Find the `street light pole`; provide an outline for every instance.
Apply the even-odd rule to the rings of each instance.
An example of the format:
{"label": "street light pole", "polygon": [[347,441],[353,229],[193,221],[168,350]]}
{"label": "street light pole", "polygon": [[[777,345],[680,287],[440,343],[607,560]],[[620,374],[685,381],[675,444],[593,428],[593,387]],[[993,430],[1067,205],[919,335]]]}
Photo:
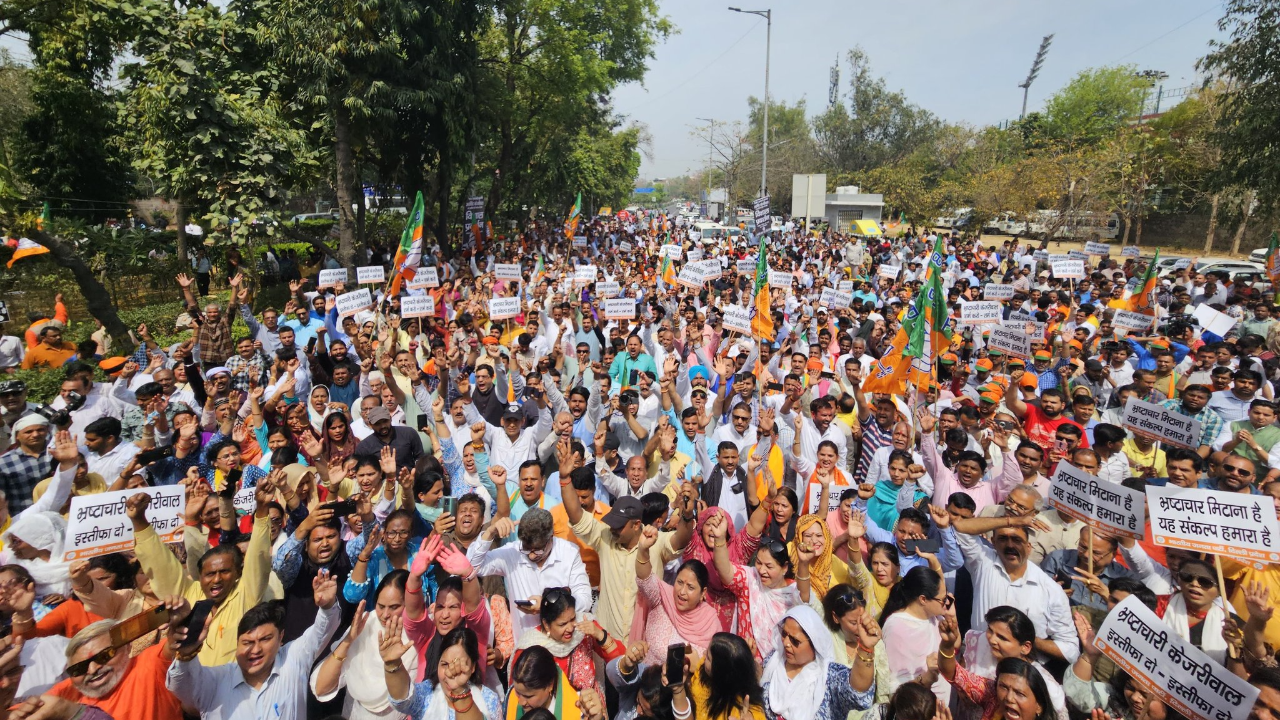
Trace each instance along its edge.
{"label": "street light pole", "polygon": [[762,167],[759,197],[767,196],[767,163],[769,128],[769,108],[770,104],[769,85],[769,77],[771,45],[771,9],[759,10],[744,10],[734,7],[728,7],[729,10],[740,13],[757,15],[766,18],[766,56],[764,102],[764,109],[762,135]]}
{"label": "street light pole", "polygon": [[714,119],[702,118],[695,119],[709,123],[710,129],[708,132],[708,164],[706,173],[707,178],[706,204],[709,210],[710,203],[711,183],[711,175],[713,156],[713,135],[716,121]]}

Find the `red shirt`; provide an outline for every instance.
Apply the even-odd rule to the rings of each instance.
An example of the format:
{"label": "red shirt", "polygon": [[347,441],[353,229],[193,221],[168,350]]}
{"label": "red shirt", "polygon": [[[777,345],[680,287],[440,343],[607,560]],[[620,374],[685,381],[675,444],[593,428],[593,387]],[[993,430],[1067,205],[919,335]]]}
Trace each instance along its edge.
{"label": "red shirt", "polygon": [[1061,414],[1051,420],[1037,405],[1027,404],[1027,413],[1023,423],[1031,442],[1047,450],[1053,448],[1056,438],[1056,429],[1064,424],[1069,424],[1081,429],[1082,441],[1083,439],[1083,428],[1065,414]]}

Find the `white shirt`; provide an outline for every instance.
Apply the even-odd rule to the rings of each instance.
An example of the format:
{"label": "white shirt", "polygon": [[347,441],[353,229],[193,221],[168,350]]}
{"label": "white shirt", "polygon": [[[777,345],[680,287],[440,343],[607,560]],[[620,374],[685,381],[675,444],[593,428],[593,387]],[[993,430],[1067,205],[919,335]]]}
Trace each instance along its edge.
{"label": "white shirt", "polygon": [[243,718],[265,718],[284,720],[305,720],[310,670],[339,624],[340,618],[339,604],[335,601],[331,608],[318,610],[314,624],[295,640],[286,644],[279,650],[270,674],[261,688],[256,690],[247,684],[237,663],[233,662],[210,668],[204,667],[197,658],[187,662],[175,660],[168,670],[166,685],[186,706],[196,709],[203,720],[227,720]]}
{"label": "white shirt", "polygon": [[[504,575],[509,598],[514,601],[542,595],[548,587],[569,587],[578,607],[592,608],[592,596],[588,577],[577,546],[560,538],[553,538],[550,554],[539,568],[522,551],[519,542],[491,550],[492,542],[482,535],[472,543],[467,553],[468,559],[480,575]],[[538,616],[525,613],[515,607],[511,614],[514,636],[518,638],[527,630],[536,628],[539,623]]]}
{"label": "white shirt", "polygon": [[[536,425],[523,429],[514,440],[509,438],[504,429],[487,423],[471,402],[465,405],[466,419],[471,423],[486,422],[485,441],[492,464],[499,465],[507,470],[506,491],[513,494],[518,487],[519,467],[525,461],[537,458],[538,445],[552,430],[550,409],[541,409]],[[468,428],[467,438],[470,432]]]}
{"label": "white shirt", "polygon": [[135,443],[121,440],[116,447],[104,454],[99,455],[82,447],[81,451],[87,457],[88,471],[100,475],[109,485],[116,481],[132,460],[141,450]]}
{"label": "white shirt", "polygon": [[819,433],[814,423],[795,409],[789,414],[781,414],[781,418],[788,427],[798,434],[801,447],[801,456],[816,463],[818,445],[828,439],[836,445],[838,452],[837,467],[847,467],[847,426],[840,419],[832,419],[825,432]]}
{"label": "white shirt", "polygon": [[1115,452],[1109,459],[1101,460],[1099,469],[1097,474],[1100,479],[1119,484],[1132,475],[1127,455],[1123,452]]}
{"label": "white shirt", "polygon": [[25,356],[25,350],[23,341],[19,338],[14,336],[0,336],[0,369],[20,366]]}
{"label": "white shirt", "polygon": [[971,573],[974,588],[971,631],[986,630],[985,614],[992,608],[1004,605],[1020,608],[1034,623],[1037,638],[1047,638],[1055,643],[1068,663],[1074,663],[1079,655],[1079,643],[1067,596],[1061,587],[1035,563],[1028,561],[1023,576],[1015,581],[1010,579],[994,548],[976,536],[960,533],[955,533],[966,567]]}

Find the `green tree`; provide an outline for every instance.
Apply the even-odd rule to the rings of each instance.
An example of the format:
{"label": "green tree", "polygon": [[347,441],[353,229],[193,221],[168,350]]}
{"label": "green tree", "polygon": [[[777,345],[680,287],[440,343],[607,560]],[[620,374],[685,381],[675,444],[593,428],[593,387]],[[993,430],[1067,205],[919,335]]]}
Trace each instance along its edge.
{"label": "green tree", "polygon": [[1109,137],[1120,127],[1140,112],[1144,95],[1150,88],[1149,80],[1136,75],[1134,65],[1085,69],[1046,102],[1043,125],[1044,134],[1052,140],[1074,144],[1090,144],[1099,142]]}

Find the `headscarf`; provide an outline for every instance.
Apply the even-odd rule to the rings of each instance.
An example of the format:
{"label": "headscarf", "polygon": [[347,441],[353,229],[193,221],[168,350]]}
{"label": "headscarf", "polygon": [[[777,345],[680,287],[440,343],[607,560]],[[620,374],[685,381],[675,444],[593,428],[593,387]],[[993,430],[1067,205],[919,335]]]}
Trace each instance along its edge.
{"label": "headscarf", "polygon": [[312,429],[316,434],[321,434],[324,419],[329,413],[328,408],[323,412],[315,410],[312,401],[316,393],[322,389],[328,398],[329,392],[327,386],[321,385],[315,385],[312,389],[305,404]]}
{"label": "headscarf", "polygon": [[[64,541],[67,523],[58,512],[38,512],[19,515],[0,538],[8,549],[9,561],[26,569],[35,581],[37,597],[52,594],[67,596],[70,592],[69,562],[64,561]],[[50,560],[36,558],[27,560],[16,558],[11,549],[14,536],[38,550],[50,551]]]}
{"label": "headscarf", "polygon": [[[709,519],[717,515],[724,518],[726,526],[726,544],[729,549],[733,548],[736,532],[732,520],[724,510],[719,507],[708,507],[698,515],[690,542],[685,547],[682,554],[684,560],[698,560],[704,563],[711,571],[711,586],[717,589],[723,589],[718,572],[714,572],[714,554],[713,549],[707,546],[702,536],[701,530]],[[731,550],[731,561],[740,564],[742,559],[733,559]]]}
{"label": "headscarf", "polygon": [[[835,653],[832,635],[825,627],[817,612],[806,604],[791,607],[775,627],[775,645],[778,649],[767,660],[761,680],[768,688],[764,698],[772,716],[784,717],[788,720],[814,720],[825,699],[828,669]],[[782,649],[782,626],[788,618],[795,621],[807,636],[814,650],[814,660],[804,666],[794,678],[789,678],[786,671],[785,654]]]}
{"label": "headscarf", "polygon": [[[823,532],[824,544],[823,551],[810,562],[811,580],[811,589],[820,598],[825,595],[830,585],[831,577],[832,539],[831,533],[824,520],[815,514],[808,514],[799,518],[796,524],[795,537],[788,548],[792,567],[799,568],[799,544],[802,540],[804,532],[815,524],[819,526]],[[787,720],[795,720],[789,716]]]}

